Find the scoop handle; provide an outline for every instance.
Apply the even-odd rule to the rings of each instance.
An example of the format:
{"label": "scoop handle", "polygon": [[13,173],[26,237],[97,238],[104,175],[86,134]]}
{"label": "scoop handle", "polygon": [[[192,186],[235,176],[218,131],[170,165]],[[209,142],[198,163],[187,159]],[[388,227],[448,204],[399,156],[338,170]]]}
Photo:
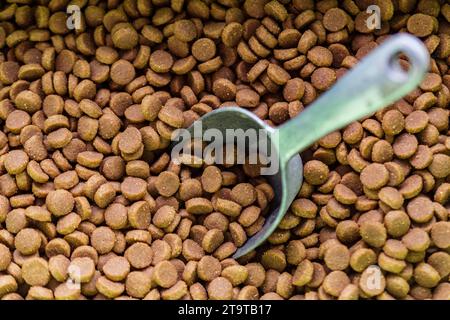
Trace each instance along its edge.
{"label": "scoop handle", "polygon": [[[279,127],[278,132],[279,153],[285,163],[295,154],[304,150],[313,143],[328,134],[345,126],[354,121],[374,113],[378,110],[393,103],[407,94],[417,87],[424,77],[429,66],[429,54],[423,43],[415,37],[405,33],[392,36],[384,42],[338,81],[331,89],[324,93],[311,105],[306,108],[300,115]],[[409,60],[410,66],[408,71],[403,70],[398,61],[398,54],[405,54]]]}

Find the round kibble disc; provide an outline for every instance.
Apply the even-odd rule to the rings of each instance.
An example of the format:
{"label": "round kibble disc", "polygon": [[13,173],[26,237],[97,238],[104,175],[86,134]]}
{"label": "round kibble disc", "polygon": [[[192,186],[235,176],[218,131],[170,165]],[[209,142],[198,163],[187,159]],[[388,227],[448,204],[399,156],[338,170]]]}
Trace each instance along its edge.
{"label": "round kibble disc", "polygon": [[116,83],[120,85],[126,85],[134,79],[135,75],[135,70],[133,65],[129,62],[125,60],[117,60],[111,67],[110,75],[112,80]]}

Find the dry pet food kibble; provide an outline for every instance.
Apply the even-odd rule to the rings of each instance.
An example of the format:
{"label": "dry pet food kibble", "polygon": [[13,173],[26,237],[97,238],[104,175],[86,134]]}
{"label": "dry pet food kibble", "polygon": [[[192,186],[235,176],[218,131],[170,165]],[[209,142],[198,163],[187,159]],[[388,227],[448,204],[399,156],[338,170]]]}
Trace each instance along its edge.
{"label": "dry pet food kibble", "polygon": [[[305,1],[299,0],[71,1],[80,8],[82,28],[70,29],[66,23],[69,1],[41,0],[37,4],[32,1],[1,1],[0,13],[0,299],[72,300],[79,299],[217,300],[240,299],[346,300],[367,299],[450,299],[450,139],[449,134],[450,72],[450,6],[444,1]],[[430,70],[419,87],[385,109],[323,137],[303,153],[303,183],[287,214],[264,244],[237,260],[232,255],[263,227],[275,205],[276,194],[267,177],[260,175],[261,164],[235,164],[236,154],[225,165],[211,161],[217,154],[198,157],[196,152],[173,159],[170,151],[172,135],[214,109],[238,105],[272,126],[280,125],[301,113],[373,49],[396,32],[408,32],[422,39],[431,56]],[[380,6],[381,29],[369,28],[367,5]],[[401,55],[399,64],[407,70],[409,62]],[[371,286],[374,273],[379,275],[379,286]],[[205,147],[192,141],[193,149]]]}

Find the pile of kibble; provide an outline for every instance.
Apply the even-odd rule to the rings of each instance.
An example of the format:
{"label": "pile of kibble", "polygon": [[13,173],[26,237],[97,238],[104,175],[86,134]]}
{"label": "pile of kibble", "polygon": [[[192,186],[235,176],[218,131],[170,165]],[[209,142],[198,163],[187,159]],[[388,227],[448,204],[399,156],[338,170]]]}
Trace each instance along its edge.
{"label": "pile of kibble", "polygon": [[[442,0],[104,0],[7,0],[0,3],[0,299],[351,299],[450,299],[450,137],[449,133],[450,69],[450,3]],[[238,104],[274,127],[296,116],[388,36],[403,31],[421,38],[432,57],[430,69],[420,87],[389,107],[324,137],[303,154],[304,182],[295,201],[275,232],[262,247],[236,260],[232,258],[237,249],[262,228],[274,198],[274,190],[263,176],[259,176],[260,164],[210,165],[185,161],[180,164],[170,157],[170,140],[174,129],[185,128],[213,109]],[[382,24],[373,30],[367,22],[379,18]],[[374,17],[375,11],[365,11],[371,5],[377,5],[381,14]]]}

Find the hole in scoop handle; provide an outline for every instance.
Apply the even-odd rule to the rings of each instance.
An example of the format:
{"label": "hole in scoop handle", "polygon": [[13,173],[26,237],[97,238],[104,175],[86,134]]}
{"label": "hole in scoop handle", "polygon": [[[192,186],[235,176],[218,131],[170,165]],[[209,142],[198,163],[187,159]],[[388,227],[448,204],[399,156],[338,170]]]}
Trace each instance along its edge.
{"label": "hole in scoop handle", "polygon": [[[352,122],[374,113],[378,110],[391,104],[409,93],[419,85],[426,73],[429,66],[429,53],[421,41],[415,37],[405,33],[392,36],[384,42],[367,56],[343,77],[329,90],[321,95],[312,105],[308,106],[300,115],[279,127],[277,131],[280,155],[285,162],[297,153],[302,151],[324,136],[347,125]],[[410,66],[408,71],[403,71],[398,62],[398,56],[401,52],[408,58]]]}

